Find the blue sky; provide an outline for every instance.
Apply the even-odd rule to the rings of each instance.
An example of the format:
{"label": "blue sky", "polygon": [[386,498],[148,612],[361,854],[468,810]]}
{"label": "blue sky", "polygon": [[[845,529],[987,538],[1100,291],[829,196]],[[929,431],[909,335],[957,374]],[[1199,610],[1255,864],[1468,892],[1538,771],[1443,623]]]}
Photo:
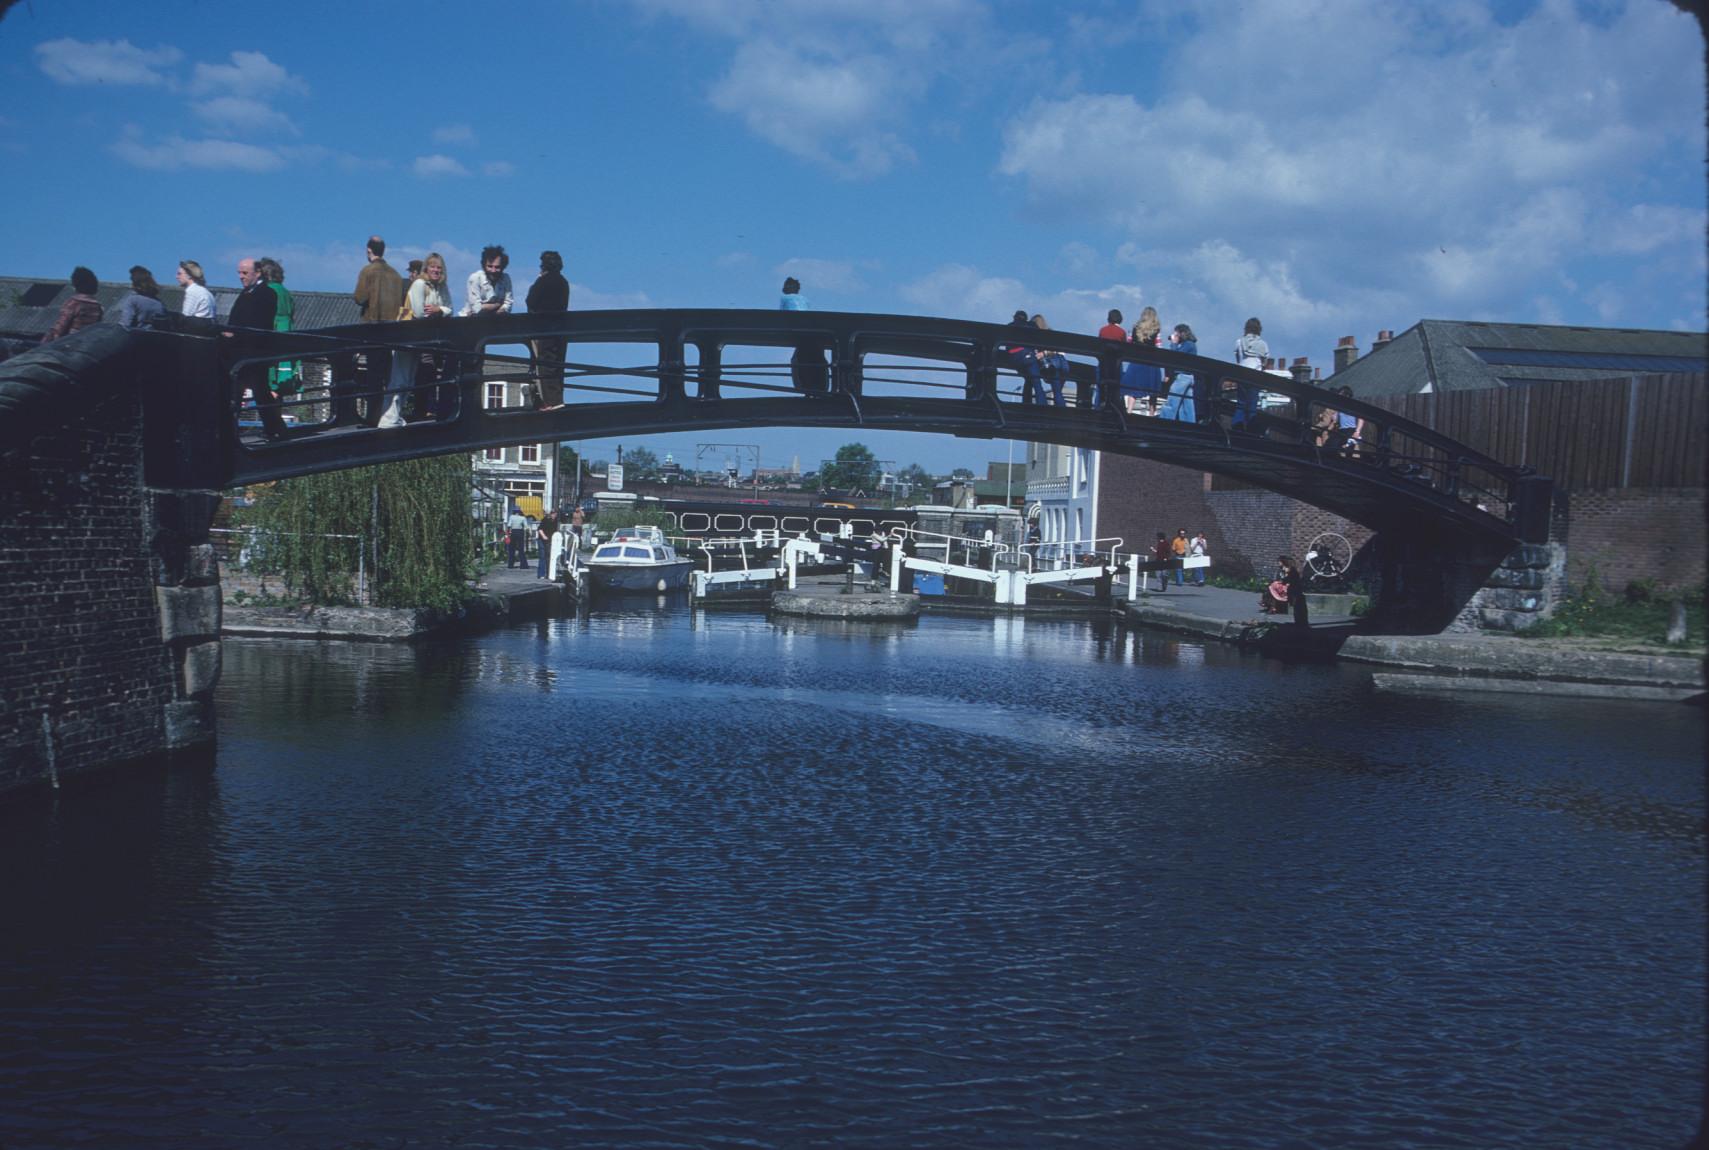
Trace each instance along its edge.
{"label": "blue sky", "polygon": [[[1094,332],[1111,306],[1194,326],[1204,354],[1227,356],[1246,316],[1261,316],[1272,351],[1327,365],[1336,339],[1439,317],[1702,330],[1705,316],[1704,49],[1695,21],[1665,1],[1409,4],[1338,0],[1273,3],[981,3],[976,0],[647,0],[552,4],[142,4],[35,0],[0,19],[0,152],[12,174],[0,230],[6,274],[59,277],[81,262],[114,281],[135,261],[161,275],[193,256],[227,284],[239,255],[274,254],[296,288],[349,291],[367,234],[380,232],[400,256],[440,250],[459,285],[486,242],[509,248],[521,295],[543,247],[563,252],[575,307],[774,306],[783,275],[798,275],[815,307],[1004,320],[1019,306],[1046,314],[1055,328]],[[923,436],[780,431],[756,433],[765,464],[814,463],[856,437],[882,457],[942,470],[1006,457],[1003,444]],[[644,441],[682,458],[728,432]]]}

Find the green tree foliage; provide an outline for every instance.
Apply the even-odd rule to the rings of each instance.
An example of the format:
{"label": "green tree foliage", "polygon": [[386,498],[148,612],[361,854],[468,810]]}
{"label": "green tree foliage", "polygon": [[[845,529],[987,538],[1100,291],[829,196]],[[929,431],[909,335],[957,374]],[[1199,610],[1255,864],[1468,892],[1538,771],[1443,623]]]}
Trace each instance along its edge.
{"label": "green tree foliage", "polygon": [[646,447],[638,447],[624,451],[623,462],[627,474],[637,477],[649,477],[657,474],[660,466],[656,453]]}
{"label": "green tree foliage", "polygon": [[822,490],[852,491],[857,490],[869,492],[876,489],[880,478],[880,469],[876,457],[864,444],[852,443],[838,447],[834,460],[826,462],[820,472]]}
{"label": "green tree foliage", "polygon": [[935,477],[921,465],[916,462],[903,467],[897,474],[896,479],[898,483],[907,484],[915,493],[931,491],[935,483]]}
{"label": "green tree foliage", "polygon": [[[239,522],[255,529],[251,550],[263,556],[267,568],[279,572],[288,590],[305,601],[323,605],[353,604],[356,598],[357,547],[362,546],[374,605],[453,610],[465,596],[472,551],[470,507],[471,477],[470,457],[459,454],[321,474],[282,481],[256,494],[255,503],[239,515]],[[359,542],[331,536],[359,536]]]}

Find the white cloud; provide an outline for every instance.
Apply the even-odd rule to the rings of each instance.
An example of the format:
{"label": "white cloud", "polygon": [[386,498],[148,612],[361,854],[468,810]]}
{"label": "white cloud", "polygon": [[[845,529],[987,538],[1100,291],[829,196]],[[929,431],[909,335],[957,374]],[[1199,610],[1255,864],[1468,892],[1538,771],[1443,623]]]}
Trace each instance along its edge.
{"label": "white cloud", "polygon": [[793,276],[801,281],[804,290],[811,298],[814,292],[851,293],[862,291],[866,285],[854,263],[808,258],[791,258],[772,269],[781,282],[782,278]]}
{"label": "white cloud", "polygon": [[205,100],[192,101],[190,107],[193,114],[207,124],[212,130],[235,134],[278,132],[296,135],[301,133],[290,118],[261,101],[245,97],[221,96]]}
{"label": "white cloud", "polygon": [[787,152],[845,178],[872,178],[914,159],[914,149],[905,138],[909,117],[936,78],[957,72],[984,76],[994,64],[987,46],[985,9],[971,0],[824,0],[808,5],[756,5],[738,0],[644,0],[637,6],[647,15],[696,28],[735,43],[733,59],[708,95],[715,108],[737,117],[757,136]]}
{"label": "white cloud", "polygon": [[419,178],[435,178],[451,176],[467,176],[471,173],[463,164],[454,158],[443,154],[434,154],[418,157],[413,161],[412,169]]}
{"label": "white cloud", "polygon": [[264,53],[251,51],[235,51],[230,54],[230,64],[210,64],[199,61],[194,68],[191,89],[194,94],[226,94],[256,98],[290,94],[306,94],[309,88],[305,82],[268,58]]}
{"label": "white cloud", "polygon": [[[295,241],[280,242],[276,239],[246,240],[228,245],[219,253],[225,268],[234,269],[238,260],[266,255],[275,259],[285,268],[287,286],[297,290],[345,292],[351,289],[365,261],[366,236],[316,245]],[[233,271],[223,271],[220,275],[234,279]]]}
{"label": "white cloud", "polygon": [[169,45],[147,50],[134,46],[128,40],[81,42],[67,37],[38,44],[35,49],[41,70],[57,83],[69,85],[105,84],[117,85],[166,86],[172,82],[164,70],[178,63],[184,56],[180,50]]}
{"label": "white cloud", "polygon": [[277,171],[287,166],[288,160],[279,150],[226,139],[189,139],[175,135],[167,137],[156,144],[146,144],[133,129],[124,135],[112,147],[112,151],[122,160],[136,167],[151,170],[171,171],[181,169],[230,170],[260,173]]}
{"label": "white cloud", "polygon": [[1137,285],[1117,283],[1098,288],[1061,290],[1050,293],[1033,289],[1013,277],[988,276],[967,265],[948,264],[900,287],[901,297],[921,314],[1006,324],[1017,309],[1044,315],[1054,330],[1095,333],[1105,322],[1108,311],[1114,308],[1134,317],[1147,301],[1147,293]]}
{"label": "white cloud", "polygon": [[[1639,174],[1701,154],[1702,57],[1695,23],[1667,4],[1625,0],[1587,16],[1566,0],[1543,0],[1514,20],[1473,4],[1397,6],[1366,0],[1300,0],[1292,4],[1184,7],[1151,0],[1137,22],[1171,43],[1157,85],[1136,91],[1047,92],[1007,124],[995,170],[1015,180],[1034,217],[1077,228],[1095,220],[1130,238],[1120,255],[1143,272],[1146,289],[1179,308],[1199,331],[1255,313],[1326,341],[1367,314],[1392,327],[1421,316],[1490,313],[1555,290],[1561,274],[1594,254],[1700,256],[1706,218],[1700,200],[1627,206]],[[1586,305],[1605,310],[1606,302],[1573,293]]]}
{"label": "white cloud", "polygon": [[466,123],[455,123],[439,127],[433,132],[432,137],[434,143],[447,145],[458,144],[472,145],[477,142],[475,133],[471,126]]}
{"label": "white cloud", "polygon": [[482,175],[491,178],[503,178],[515,174],[515,167],[511,162],[499,160],[500,161],[489,161],[482,164]]}
{"label": "white cloud", "polygon": [[1595,308],[1599,319],[1606,324],[1612,324],[1619,320],[1624,311],[1626,294],[1624,286],[1611,283],[1599,283],[1584,293],[1584,299]]}
{"label": "white cloud", "polygon": [[1058,254],[1057,262],[1065,273],[1074,277],[1082,276],[1091,271],[1097,266],[1099,257],[1097,251],[1090,245],[1080,241],[1070,241],[1062,246]]}
{"label": "white cloud", "polygon": [[810,59],[794,48],[762,41],[741,46],[729,71],[710,93],[714,107],[740,116],[751,131],[788,152],[847,176],[880,175],[899,161],[912,160],[913,152],[895,133],[880,126],[890,115],[889,103],[908,83],[877,56],[848,59]]}
{"label": "white cloud", "polygon": [[1709,214],[1701,209],[1642,203],[1612,211],[1605,227],[1591,237],[1599,249],[1627,255],[1648,254],[1664,248],[1689,245],[1696,254],[1701,255],[1706,231],[1709,227]]}

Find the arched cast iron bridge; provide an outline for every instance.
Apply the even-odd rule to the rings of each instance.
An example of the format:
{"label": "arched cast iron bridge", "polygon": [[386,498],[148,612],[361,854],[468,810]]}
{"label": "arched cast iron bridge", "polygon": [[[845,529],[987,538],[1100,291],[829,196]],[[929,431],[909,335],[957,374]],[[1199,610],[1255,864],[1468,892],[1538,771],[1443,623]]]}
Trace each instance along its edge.
{"label": "arched cast iron bridge", "polygon": [[[754,427],[805,427],[924,432],[1052,443],[1140,457],[1232,477],[1318,506],[1374,529],[1484,545],[1546,540],[1551,483],[1376,407],[1282,377],[1215,360],[1075,334],[938,318],[860,313],[665,309],[452,318],[274,334],[175,320],[173,330],[133,333],[144,372],[147,482],[154,487],[216,489],[362,465],[520,444]],[[430,354],[414,382],[418,397],[434,386],[454,402],[443,418],[398,428],[372,428],[340,417],[338,397],[379,401],[379,379],[360,381],[356,357],[388,352],[414,359]],[[1126,413],[1116,390],[1092,387],[1130,363],[1154,365],[1204,380],[1192,422]],[[283,362],[304,363],[330,381],[284,400],[296,423],[280,438],[267,440],[241,395],[259,370]],[[563,348],[564,406],[554,411],[489,405],[488,383],[539,379],[555,345]],[[1020,343],[1067,357],[1066,407],[1031,401],[1009,348]],[[1319,443],[1315,426],[1326,409],[1364,418],[1367,428],[1358,453]]]}

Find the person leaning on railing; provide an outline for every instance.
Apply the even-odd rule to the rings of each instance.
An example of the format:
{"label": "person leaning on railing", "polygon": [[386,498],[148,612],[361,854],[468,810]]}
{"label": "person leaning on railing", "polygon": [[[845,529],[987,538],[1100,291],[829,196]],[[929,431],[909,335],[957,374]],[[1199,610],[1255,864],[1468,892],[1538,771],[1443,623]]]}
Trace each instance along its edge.
{"label": "person leaning on railing", "polygon": [[[1313,425],[1317,430],[1316,443],[1320,447],[1357,457],[1365,436],[1365,420],[1348,412],[1323,407]],[[1334,390],[1337,395],[1352,398],[1351,389],[1344,385]]]}

